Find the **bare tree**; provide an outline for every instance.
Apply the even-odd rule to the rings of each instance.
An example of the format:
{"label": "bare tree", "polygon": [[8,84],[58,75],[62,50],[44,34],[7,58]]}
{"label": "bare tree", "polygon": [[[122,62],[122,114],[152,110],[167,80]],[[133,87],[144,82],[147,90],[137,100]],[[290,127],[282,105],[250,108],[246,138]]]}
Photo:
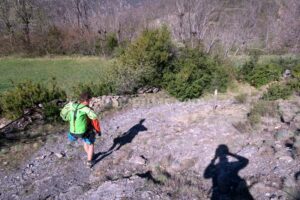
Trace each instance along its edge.
{"label": "bare tree", "polygon": [[12,6],[11,1],[7,0],[2,0],[0,3],[0,19],[3,23],[5,28],[5,34],[8,34],[10,39],[10,43],[11,47],[13,47],[14,41],[14,23],[12,19],[11,20],[12,12]]}
{"label": "bare tree", "polygon": [[75,13],[77,22],[77,28],[82,29],[89,31],[90,29],[89,25],[89,21],[88,10],[89,10],[88,3],[86,0],[73,0]]}
{"label": "bare tree", "polygon": [[34,2],[33,0],[16,0],[15,2],[15,6],[17,17],[20,20],[22,29],[23,31],[23,41],[25,45],[25,46],[28,50],[31,48],[30,29],[30,25],[32,21],[33,18]]}

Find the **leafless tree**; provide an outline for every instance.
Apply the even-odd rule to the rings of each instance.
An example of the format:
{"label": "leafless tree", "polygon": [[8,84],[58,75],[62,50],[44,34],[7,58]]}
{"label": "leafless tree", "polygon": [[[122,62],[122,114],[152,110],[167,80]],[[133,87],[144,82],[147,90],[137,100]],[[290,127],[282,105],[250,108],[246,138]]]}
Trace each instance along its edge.
{"label": "leafless tree", "polygon": [[14,44],[14,24],[14,23],[12,19],[12,5],[11,1],[7,0],[2,0],[0,3],[0,19],[3,23],[5,28],[5,34],[8,34],[10,39],[10,44],[12,48]]}
{"label": "leafless tree", "polygon": [[21,22],[21,26],[23,31],[23,41],[25,45],[26,48],[29,49],[31,48],[30,29],[30,25],[32,21],[33,18],[34,2],[33,0],[16,0],[15,2],[15,6],[17,17]]}
{"label": "leafless tree", "polygon": [[89,12],[88,4],[87,0],[73,0],[75,13],[77,22],[77,28],[82,29],[89,31],[90,30],[89,23],[89,19],[88,10]]}

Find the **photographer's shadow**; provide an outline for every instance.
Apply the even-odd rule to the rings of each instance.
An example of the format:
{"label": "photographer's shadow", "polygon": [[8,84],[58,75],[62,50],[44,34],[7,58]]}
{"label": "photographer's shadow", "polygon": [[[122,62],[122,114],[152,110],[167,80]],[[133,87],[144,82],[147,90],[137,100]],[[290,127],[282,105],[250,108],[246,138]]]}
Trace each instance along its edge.
{"label": "photographer's shadow", "polygon": [[[239,171],[244,168],[248,165],[248,159],[238,155],[230,153],[228,147],[222,144],[218,146],[214,157],[209,165],[205,170],[204,174],[204,178],[207,179],[212,178],[212,186],[211,191],[212,193],[211,200],[254,200],[249,191],[245,180],[241,178],[238,174]],[[228,155],[234,158],[238,161],[230,162],[228,161]],[[218,158],[218,163],[215,162]]]}

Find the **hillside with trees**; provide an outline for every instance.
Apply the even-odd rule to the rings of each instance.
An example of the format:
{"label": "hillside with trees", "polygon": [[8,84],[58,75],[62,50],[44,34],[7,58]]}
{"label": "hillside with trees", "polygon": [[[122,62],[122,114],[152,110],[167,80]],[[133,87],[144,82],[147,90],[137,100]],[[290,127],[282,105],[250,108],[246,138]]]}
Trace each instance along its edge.
{"label": "hillside with trees", "polygon": [[164,24],[168,25],[174,39],[180,44],[188,44],[193,47],[200,46],[207,52],[212,52],[221,55],[237,55],[250,52],[254,50],[258,50],[265,54],[299,53],[300,47],[300,2],[296,0],[285,1],[281,0],[272,1],[268,0],[190,0],[186,1],[176,0],[97,0],[93,1],[83,0],[20,0],[16,1],[10,0],[1,0],[0,5],[0,39],[1,43],[0,54],[5,55],[12,53],[27,53],[35,55],[56,54],[78,54],[93,55],[102,54],[106,55],[111,53],[107,43],[112,38],[124,46],[136,37],[140,31],[149,28],[156,28]]}

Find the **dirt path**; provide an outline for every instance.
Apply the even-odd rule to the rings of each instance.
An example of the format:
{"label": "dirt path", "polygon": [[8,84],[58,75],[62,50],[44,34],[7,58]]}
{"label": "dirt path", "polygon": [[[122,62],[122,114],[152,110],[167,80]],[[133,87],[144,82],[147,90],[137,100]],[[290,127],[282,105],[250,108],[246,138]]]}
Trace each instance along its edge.
{"label": "dirt path", "polygon": [[[102,119],[103,135],[96,143],[96,163],[92,171],[84,166],[85,155],[80,144],[67,145],[66,134],[61,132],[55,135],[29,160],[14,172],[0,171],[1,178],[0,199],[137,199],[210,199],[211,195],[220,197],[222,188],[235,188],[236,199],[288,199],[287,192],[291,192],[295,185],[295,175],[300,169],[298,154],[292,154],[290,149],[285,146],[282,140],[277,139],[273,136],[279,131],[274,129],[280,121],[275,119],[267,125],[272,128],[241,132],[237,125],[245,120],[249,109],[248,105],[236,104],[233,100],[219,101],[216,110],[214,101],[202,101],[183,103],[174,103],[125,109]],[[218,159],[213,160],[216,154]]]}

